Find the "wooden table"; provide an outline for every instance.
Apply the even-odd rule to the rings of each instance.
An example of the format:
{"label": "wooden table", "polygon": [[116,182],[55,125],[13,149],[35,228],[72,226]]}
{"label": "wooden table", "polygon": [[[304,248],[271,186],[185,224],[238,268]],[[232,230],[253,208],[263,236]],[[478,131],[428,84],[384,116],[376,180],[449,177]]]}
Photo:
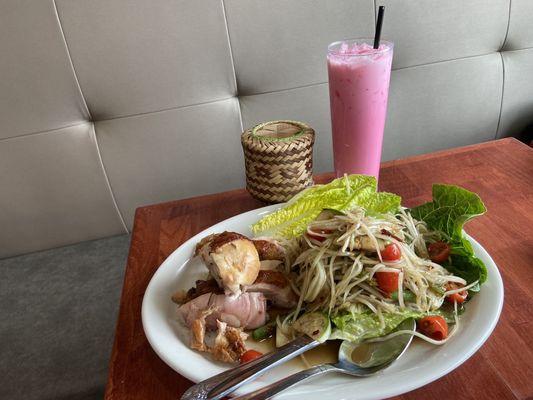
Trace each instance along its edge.
{"label": "wooden table", "polygon": [[[382,165],[379,189],[401,194],[404,205],[413,206],[431,199],[431,184],[437,182],[456,184],[478,193],[488,208],[488,214],[469,223],[466,229],[488,250],[499,267],[505,286],[505,303],[500,320],[493,334],[481,349],[459,368],[435,382],[395,399],[533,399],[533,156],[533,150],[515,139],[505,139],[486,143],[388,162]],[[244,189],[144,207],[137,209],[126,271],[105,399],[110,400],[141,399],[165,400],[178,398],[192,384],[161,361],[151,348],[143,332],[140,313],[143,294],[154,272],[168,255],[191,236],[220,221],[248,210],[263,206],[261,202],[252,199]],[[332,174],[317,176],[317,181],[323,182],[332,179]]]}

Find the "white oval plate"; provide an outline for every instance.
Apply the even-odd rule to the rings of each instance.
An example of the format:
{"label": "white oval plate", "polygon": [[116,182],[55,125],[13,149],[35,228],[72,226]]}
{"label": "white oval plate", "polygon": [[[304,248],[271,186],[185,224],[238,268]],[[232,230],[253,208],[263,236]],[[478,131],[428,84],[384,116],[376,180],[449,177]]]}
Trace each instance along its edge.
{"label": "white oval plate", "polygon": [[[378,375],[362,379],[335,374],[319,377],[288,390],[279,395],[278,399],[356,399],[361,400],[381,399],[394,396],[413,390],[436,380],[459,366],[475,353],[487,339],[496,326],[503,304],[503,284],[497,266],[481,245],[469,237],[476,255],[484,262],[488,270],[488,278],[481,291],[467,304],[467,309],[460,319],[460,332],[443,346],[435,346],[416,339],[402,358]],[[142,307],[142,321],[145,333],[151,346],[163,361],[180,374],[196,383],[225,370],[228,366],[211,360],[205,355],[190,349],[188,334],[176,317],[177,306],[170,299],[177,290],[191,288],[196,280],[203,276],[206,270],[200,260],[191,258],[196,244],[202,238],[209,234],[228,230],[251,236],[250,226],[262,216],[277,209],[280,205],[273,205],[241,214],[216,224],[193,237],[173,252],[162,264],[151,279],[144,296]],[[255,381],[239,389],[236,393],[243,394],[280,379],[298,370],[294,363],[287,363],[264,375]]]}

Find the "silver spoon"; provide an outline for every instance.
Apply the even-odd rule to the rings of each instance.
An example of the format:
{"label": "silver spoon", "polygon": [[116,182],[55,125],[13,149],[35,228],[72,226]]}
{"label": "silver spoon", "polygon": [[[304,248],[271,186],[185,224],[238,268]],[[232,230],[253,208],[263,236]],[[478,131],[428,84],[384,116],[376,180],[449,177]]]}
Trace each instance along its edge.
{"label": "silver spoon", "polygon": [[[343,341],[339,350],[337,363],[322,364],[294,374],[260,389],[242,396],[233,398],[233,400],[265,400],[286,389],[300,382],[308,379],[314,376],[330,372],[339,372],[358,377],[364,377],[372,375],[388,367],[404,353],[412,341],[413,335],[404,334],[392,338],[387,341],[356,344],[347,341]],[[415,330],[416,324],[414,319],[407,319],[398,326],[398,330]]]}

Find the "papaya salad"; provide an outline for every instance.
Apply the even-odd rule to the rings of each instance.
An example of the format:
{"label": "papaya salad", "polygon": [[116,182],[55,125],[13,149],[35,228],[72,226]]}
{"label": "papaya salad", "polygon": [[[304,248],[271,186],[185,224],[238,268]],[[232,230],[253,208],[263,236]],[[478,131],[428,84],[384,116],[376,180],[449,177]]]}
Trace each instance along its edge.
{"label": "papaya salad", "polygon": [[[179,305],[178,314],[190,331],[190,348],[211,354],[215,360],[227,362],[246,362],[261,355],[258,351],[247,349],[247,338],[259,341],[275,336],[276,346],[281,346],[299,335],[306,334],[321,342],[338,339],[355,342],[388,340],[392,336],[409,333],[435,345],[443,345],[460,330],[460,316],[469,300],[479,291],[487,276],[486,266],[474,254],[472,246],[463,233],[463,225],[472,218],[486,212],[485,206],[476,194],[456,186],[440,184],[433,185],[433,200],[413,208],[402,207],[399,195],[378,191],[375,178],[361,175],[349,175],[325,185],[315,185],[303,191],[278,210],[264,217],[252,226],[253,238],[234,232],[223,232],[205,237],[197,244],[195,255],[201,258],[209,271],[207,276],[186,292],[178,292],[171,299]],[[395,328],[408,318],[417,319],[417,331],[402,331]]]}

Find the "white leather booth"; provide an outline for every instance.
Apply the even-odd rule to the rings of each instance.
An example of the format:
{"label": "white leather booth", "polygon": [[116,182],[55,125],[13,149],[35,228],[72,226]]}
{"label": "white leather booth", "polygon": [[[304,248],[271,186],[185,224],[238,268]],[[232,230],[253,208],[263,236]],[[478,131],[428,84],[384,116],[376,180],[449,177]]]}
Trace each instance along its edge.
{"label": "white leather booth", "polygon": [[[331,140],[325,54],[328,42],[344,38],[373,36],[376,3],[372,0],[154,0],[2,0],[0,7],[0,226],[11,228],[0,230],[0,258],[130,231],[136,206],[241,187],[244,183],[243,159],[239,141],[240,131],[260,121],[285,118],[307,121],[319,132],[315,148],[315,172],[332,170]],[[382,0],[387,9],[383,37],[396,43],[383,158],[390,159],[519,134],[533,119],[533,2],[529,0]]]}

